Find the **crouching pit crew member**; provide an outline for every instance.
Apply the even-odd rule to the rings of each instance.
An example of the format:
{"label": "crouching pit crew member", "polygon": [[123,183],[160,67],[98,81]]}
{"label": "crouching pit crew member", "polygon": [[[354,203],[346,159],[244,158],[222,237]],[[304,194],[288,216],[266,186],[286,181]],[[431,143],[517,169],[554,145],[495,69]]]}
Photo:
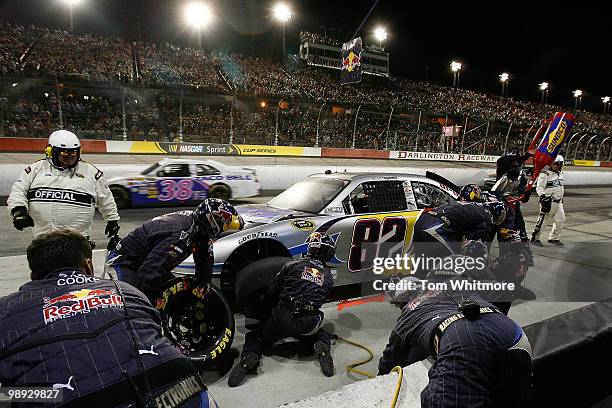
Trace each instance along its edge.
{"label": "crouching pit crew member", "polygon": [[333,258],[335,251],[335,244],[329,236],[320,232],[315,232],[309,236],[306,257],[302,260],[288,262],[274,278],[265,297],[265,301],[273,305],[270,315],[265,322],[254,330],[247,333],[239,364],[233,369],[228,379],[229,387],[239,386],[248,372],[257,368],[264,350],[283,338],[293,337],[301,341],[312,344],[323,374],[329,377],[333,376],[334,370],[333,360],[330,353],[331,335],[321,328],[324,316],[320,309],[333,288],[333,278],[330,270],[326,263]]}
{"label": "crouching pit crew member", "polygon": [[158,297],[160,288],[163,283],[173,278],[172,270],[192,254],[194,258],[196,283],[206,289],[211,282],[214,259],[212,240],[217,238],[224,232],[243,229],[244,221],[233,206],[221,199],[209,198],[201,203],[194,211],[178,211],[153,218],[131,232],[121,240],[110,254],[108,264],[114,271],[119,279],[129,283],[142,291],[153,301]]}
{"label": "crouching pit crew member", "polygon": [[61,399],[55,406],[66,408],[97,407],[175,407],[196,408],[217,406],[190,360],[161,335],[160,316],[142,293],[127,283],[94,277],[91,244],[75,230],[60,230],[41,235],[33,240],[27,250],[31,281],[22,286],[18,292],[0,299],[0,381],[3,387],[45,387],[61,390]]}
{"label": "crouching pit crew member", "polygon": [[[403,309],[379,362],[379,374],[388,374],[395,365],[406,366],[431,356],[436,360],[428,372],[429,382],[421,394],[421,407],[451,407],[455,408],[488,407],[502,408],[507,407],[529,407],[531,399],[531,346],[520,326],[502,313],[491,303],[484,299],[491,297],[478,292],[458,288],[454,290],[405,290],[393,295],[393,302]],[[468,282],[494,280],[493,276],[486,268],[482,270],[469,270],[460,275],[453,271],[434,271],[427,276],[428,280],[437,282],[464,281]],[[412,276],[404,279],[419,280]]]}

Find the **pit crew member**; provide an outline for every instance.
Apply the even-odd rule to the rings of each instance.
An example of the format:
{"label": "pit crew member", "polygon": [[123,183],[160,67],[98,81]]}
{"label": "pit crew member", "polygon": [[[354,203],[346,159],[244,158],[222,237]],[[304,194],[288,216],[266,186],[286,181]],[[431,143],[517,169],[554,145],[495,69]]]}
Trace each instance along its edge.
{"label": "pit crew member", "polygon": [[540,199],[540,213],[545,214],[543,220],[538,220],[532,236],[531,242],[537,246],[543,246],[540,240],[541,230],[542,224],[549,222],[552,218],[553,224],[548,240],[549,243],[559,246],[564,246],[560,239],[565,222],[565,214],[563,206],[564,186],[564,173],[562,170],[564,160],[562,156],[558,155],[550,167],[541,172],[537,180],[536,191]]}
{"label": "pit crew member", "polygon": [[264,350],[282,338],[293,337],[303,342],[312,344],[323,374],[328,377],[333,376],[334,370],[333,360],[330,353],[331,337],[322,327],[324,316],[320,309],[333,288],[333,278],[330,270],[326,263],[333,258],[335,251],[335,242],[327,235],[316,231],[309,236],[306,257],[301,260],[288,262],[274,278],[265,297],[265,301],[273,305],[270,315],[265,322],[254,330],[247,333],[239,364],[232,371],[228,379],[228,386],[233,387],[240,385],[248,372],[257,368]]}
{"label": "pit crew member", "polygon": [[[50,406],[75,407],[99,406],[112,407],[217,407],[192,363],[161,334],[160,316],[142,293],[126,283],[94,277],[91,246],[85,238],[75,230],[60,230],[39,235],[27,248],[27,257],[31,273],[31,281],[22,286],[18,292],[0,299],[0,381],[3,387],[46,387],[62,391],[62,401],[49,401]],[[14,406],[32,406],[31,402],[25,402]]]}

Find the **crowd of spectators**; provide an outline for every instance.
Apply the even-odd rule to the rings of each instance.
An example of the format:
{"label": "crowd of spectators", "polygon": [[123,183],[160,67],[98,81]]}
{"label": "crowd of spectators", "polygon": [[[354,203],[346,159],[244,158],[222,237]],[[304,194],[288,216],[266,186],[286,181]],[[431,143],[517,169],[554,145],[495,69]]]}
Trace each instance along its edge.
{"label": "crowd of spectators", "polygon": [[[22,26],[0,21],[0,69],[7,95],[2,95],[2,132],[8,135],[42,136],[61,125],[85,136],[112,138],[124,137],[140,140],[173,140],[182,135],[184,140],[219,142],[228,142],[231,133],[236,141],[251,143],[272,143],[276,136],[281,144],[313,145],[319,132],[319,145],[351,147],[354,133],[356,147],[381,149],[417,147],[423,150],[458,150],[459,142],[441,137],[443,123],[462,125],[467,117],[469,131],[461,142],[471,152],[499,153],[502,138],[506,149],[523,148],[527,129],[555,111],[567,108],[498,97],[464,89],[455,90],[445,86],[399,78],[388,78],[365,75],[360,85],[340,85],[338,70],[310,66],[291,56],[283,64],[260,58],[248,58],[241,55],[197,50],[172,44],[132,43],[121,38],[71,34],[65,31],[31,26]],[[612,117],[581,110],[577,112],[576,131],[612,135]],[[9,88],[15,77],[47,78],[47,85],[32,89]],[[301,32],[300,39],[340,46],[339,41],[313,33]],[[50,84],[71,80],[71,89],[61,89]],[[179,120],[179,91],[187,93]],[[208,95],[217,95],[216,102],[209,101]],[[89,90],[77,89],[80,84],[89,86]],[[266,107],[259,106],[262,100],[268,101]],[[355,113],[361,109],[355,126]],[[318,122],[321,105],[325,106]],[[391,108],[395,113],[389,122]],[[490,122],[491,126],[478,126]]]}

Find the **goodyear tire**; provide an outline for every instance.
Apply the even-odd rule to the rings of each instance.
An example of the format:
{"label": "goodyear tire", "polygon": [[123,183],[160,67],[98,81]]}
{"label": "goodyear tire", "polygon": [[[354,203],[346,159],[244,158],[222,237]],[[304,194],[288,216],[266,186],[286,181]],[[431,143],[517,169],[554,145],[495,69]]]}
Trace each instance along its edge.
{"label": "goodyear tire", "polygon": [[212,285],[207,293],[198,290],[192,277],[179,277],[171,280],[163,285],[161,297],[156,301],[156,309],[161,312],[164,335],[188,357],[199,364],[207,364],[219,361],[219,357],[230,350],[235,331],[234,315],[227,301],[221,293],[219,289]]}
{"label": "goodyear tire", "polygon": [[242,269],[238,274],[235,281],[236,303],[239,309],[245,316],[260,319],[266,317],[269,311],[267,306],[261,301],[260,296],[265,294],[271,281],[286,263],[293,259],[288,257],[270,257],[255,261]]}
{"label": "goodyear tire", "polygon": [[110,186],[110,189],[113,195],[114,200],[118,209],[125,209],[130,208],[131,204],[129,193],[125,188],[118,186]]}
{"label": "goodyear tire", "polygon": [[208,195],[210,198],[218,198],[227,201],[231,198],[231,191],[229,187],[225,185],[221,184],[216,184],[212,186],[211,186],[209,190]]}

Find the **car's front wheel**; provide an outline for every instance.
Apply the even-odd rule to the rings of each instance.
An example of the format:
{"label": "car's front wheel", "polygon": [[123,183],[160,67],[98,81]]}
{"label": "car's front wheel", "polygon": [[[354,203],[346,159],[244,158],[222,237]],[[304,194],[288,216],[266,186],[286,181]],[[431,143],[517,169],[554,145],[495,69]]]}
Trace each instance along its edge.
{"label": "car's front wheel", "polygon": [[236,277],[235,283],[236,303],[239,309],[245,316],[260,319],[266,317],[269,311],[269,306],[263,302],[261,297],[265,294],[272,280],[287,262],[293,259],[289,257],[268,257],[256,261],[249,264],[239,271]]}
{"label": "car's front wheel", "polygon": [[125,209],[130,208],[131,204],[130,196],[128,191],[124,187],[118,186],[110,186],[110,189],[117,207],[119,209]]}

